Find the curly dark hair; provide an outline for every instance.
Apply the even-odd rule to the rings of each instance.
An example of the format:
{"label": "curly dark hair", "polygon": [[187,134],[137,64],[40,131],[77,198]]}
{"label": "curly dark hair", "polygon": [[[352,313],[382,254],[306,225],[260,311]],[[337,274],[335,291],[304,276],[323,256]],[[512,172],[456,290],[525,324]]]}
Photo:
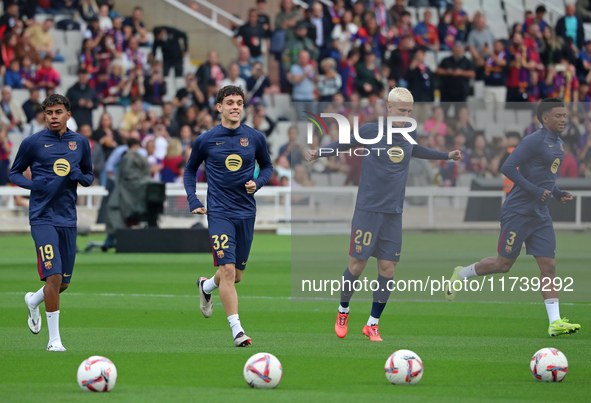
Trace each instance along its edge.
{"label": "curly dark hair", "polygon": [[242,97],[242,98],[244,102],[245,97],[243,89],[241,87],[232,85],[227,85],[219,90],[217,93],[216,98],[216,103],[221,104],[226,97],[234,95],[238,95]]}
{"label": "curly dark hair", "polygon": [[65,110],[70,111],[70,101],[65,96],[58,94],[52,94],[45,99],[41,106],[45,112],[46,108],[51,107],[57,105],[62,105],[67,109]]}
{"label": "curly dark hair", "polygon": [[554,108],[561,107],[565,107],[563,100],[559,98],[546,98],[541,101],[538,105],[536,113],[538,119],[541,124],[542,122],[542,116],[550,111]]}

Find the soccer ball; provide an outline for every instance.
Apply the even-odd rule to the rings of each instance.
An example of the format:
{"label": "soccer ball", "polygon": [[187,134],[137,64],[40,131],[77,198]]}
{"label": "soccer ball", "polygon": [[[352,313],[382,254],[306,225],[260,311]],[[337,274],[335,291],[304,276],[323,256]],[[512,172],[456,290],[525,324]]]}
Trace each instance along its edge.
{"label": "soccer ball", "polygon": [[394,385],[415,385],[420,381],[423,375],[423,366],[421,358],[415,353],[409,350],[402,349],[396,351],[390,355],[385,364],[385,374],[387,379]]}
{"label": "soccer ball", "polygon": [[263,353],[258,353],[250,357],[245,364],[243,372],[245,380],[251,388],[264,389],[272,389],[277,387],[281,380],[283,372],[281,363],[273,354]]}
{"label": "soccer ball", "polygon": [[554,348],[542,348],[533,355],[530,363],[530,367],[532,374],[536,380],[546,382],[561,382],[566,376],[568,369],[568,361],[564,354],[560,351]]}
{"label": "soccer ball", "polygon": [[77,373],[77,380],[79,385],[84,391],[101,392],[108,392],[114,388],[117,378],[117,370],[114,364],[107,358],[100,356],[91,356],[82,362],[79,367]]}

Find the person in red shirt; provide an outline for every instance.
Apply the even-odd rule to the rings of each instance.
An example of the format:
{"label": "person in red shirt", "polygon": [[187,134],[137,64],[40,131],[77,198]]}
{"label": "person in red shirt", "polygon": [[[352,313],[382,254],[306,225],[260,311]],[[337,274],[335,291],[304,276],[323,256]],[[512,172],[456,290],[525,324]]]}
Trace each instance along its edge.
{"label": "person in red shirt", "polygon": [[37,87],[42,88],[46,90],[51,89],[55,89],[60,83],[60,75],[58,71],[53,68],[53,60],[51,56],[47,56],[43,59],[41,68],[38,69],[35,76],[35,83]]}
{"label": "person in red shirt", "polygon": [[564,147],[564,158],[562,163],[559,169],[559,177],[566,178],[578,178],[578,164],[575,157],[572,152],[572,149],[570,143],[565,142]]}
{"label": "person in red shirt", "polygon": [[440,46],[439,35],[437,26],[431,23],[432,14],[430,10],[426,9],[423,14],[423,21],[417,24],[414,29],[415,36],[415,40],[418,45],[427,47],[431,50],[438,51]]}

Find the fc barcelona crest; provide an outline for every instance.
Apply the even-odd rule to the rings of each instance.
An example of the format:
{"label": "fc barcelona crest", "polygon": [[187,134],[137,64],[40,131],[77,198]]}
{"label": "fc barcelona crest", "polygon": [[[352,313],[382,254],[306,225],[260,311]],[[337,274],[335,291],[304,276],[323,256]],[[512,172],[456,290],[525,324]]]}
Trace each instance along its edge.
{"label": "fc barcelona crest", "polygon": [[360,245],[356,245],[356,253],[361,253],[362,251],[362,246]]}
{"label": "fc barcelona crest", "polygon": [[77,149],[77,145],[76,141],[70,141],[69,144],[69,149],[71,150],[75,150]]}
{"label": "fc barcelona crest", "polygon": [[511,253],[512,251],[512,247],[508,245],[506,245],[505,250],[506,253]]}
{"label": "fc barcelona crest", "polygon": [[52,269],[52,265],[51,261],[46,261],[48,262],[44,262],[44,265],[46,270],[50,270]]}
{"label": "fc barcelona crest", "polygon": [[241,138],[240,141],[241,146],[245,147],[249,145],[249,139],[247,138]]}
{"label": "fc barcelona crest", "polygon": [[218,258],[220,258],[220,259],[224,257],[224,251],[222,250],[218,250],[216,253]]}

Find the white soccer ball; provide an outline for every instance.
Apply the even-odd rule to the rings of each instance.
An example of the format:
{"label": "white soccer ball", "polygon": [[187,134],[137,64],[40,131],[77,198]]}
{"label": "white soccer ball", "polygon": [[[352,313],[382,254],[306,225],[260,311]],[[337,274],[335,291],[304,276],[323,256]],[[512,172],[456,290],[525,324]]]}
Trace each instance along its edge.
{"label": "white soccer ball", "polygon": [[79,367],[77,373],[77,380],[79,385],[84,391],[101,392],[107,392],[113,389],[117,380],[117,370],[114,364],[107,358],[100,356],[91,356],[82,362]]}
{"label": "white soccer ball", "polygon": [[264,389],[272,389],[277,387],[281,381],[283,372],[281,363],[274,355],[267,353],[261,352],[250,357],[245,364],[243,372],[245,380],[251,388]]}
{"label": "white soccer ball", "polygon": [[532,374],[536,380],[546,382],[561,382],[566,376],[568,369],[568,361],[564,354],[560,351],[554,348],[542,348],[533,355],[530,363],[530,367]]}
{"label": "white soccer ball", "polygon": [[385,364],[385,374],[388,381],[395,385],[415,385],[420,381],[423,375],[423,364],[421,359],[415,352],[408,350],[402,349],[396,351],[389,356]]}

